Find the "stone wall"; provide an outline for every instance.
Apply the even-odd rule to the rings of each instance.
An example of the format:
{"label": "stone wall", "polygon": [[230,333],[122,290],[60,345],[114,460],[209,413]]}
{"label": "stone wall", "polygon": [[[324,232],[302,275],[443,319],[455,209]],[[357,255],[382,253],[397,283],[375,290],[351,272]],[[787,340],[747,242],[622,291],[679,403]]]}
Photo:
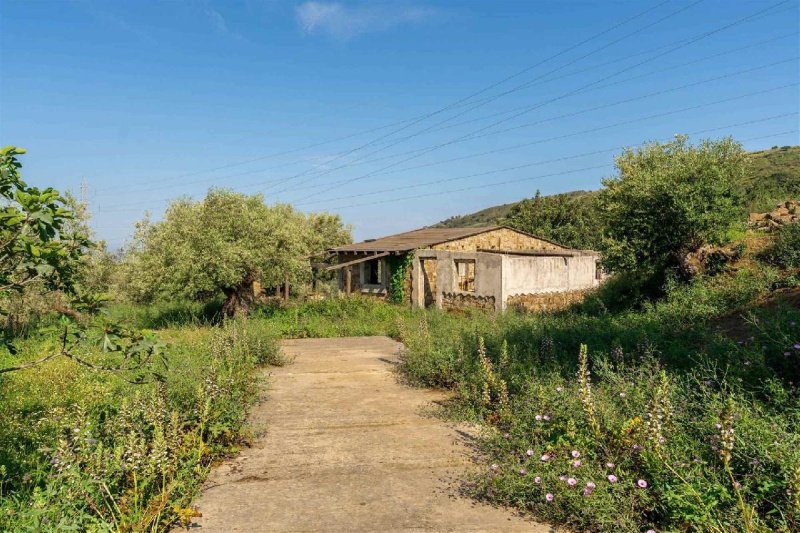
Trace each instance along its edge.
{"label": "stone wall", "polygon": [[519,294],[508,297],[506,306],[510,309],[533,312],[555,311],[564,309],[570,305],[582,301],[592,289],[564,292],[555,292],[531,294]]}
{"label": "stone wall", "polygon": [[446,292],[442,294],[442,308],[450,310],[480,309],[490,311],[495,310],[496,301],[494,296],[482,296],[466,293],[456,293]]}
{"label": "stone wall", "polygon": [[533,237],[518,232],[507,228],[500,228],[495,230],[433,246],[432,248],[436,250],[459,251],[473,251],[481,249],[490,250],[541,250],[552,251],[565,249],[564,247]]}

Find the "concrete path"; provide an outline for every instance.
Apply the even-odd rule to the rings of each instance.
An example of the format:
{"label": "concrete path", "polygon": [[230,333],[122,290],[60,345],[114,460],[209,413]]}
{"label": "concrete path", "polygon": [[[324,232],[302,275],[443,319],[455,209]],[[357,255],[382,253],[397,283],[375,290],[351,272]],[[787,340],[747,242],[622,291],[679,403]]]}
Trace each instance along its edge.
{"label": "concrete path", "polygon": [[420,414],[421,409],[442,397],[441,393],[410,388],[398,383],[392,369],[401,345],[385,337],[294,340],[283,343],[285,354],[296,357],[294,364],[274,370],[265,401],[256,406],[250,416],[257,432],[264,433],[238,457],[214,470],[197,505],[204,516],[197,521],[205,532],[360,531],[549,531],[547,527],[523,520],[505,511],[455,496],[456,480],[468,465],[467,449],[457,430],[440,421]]}

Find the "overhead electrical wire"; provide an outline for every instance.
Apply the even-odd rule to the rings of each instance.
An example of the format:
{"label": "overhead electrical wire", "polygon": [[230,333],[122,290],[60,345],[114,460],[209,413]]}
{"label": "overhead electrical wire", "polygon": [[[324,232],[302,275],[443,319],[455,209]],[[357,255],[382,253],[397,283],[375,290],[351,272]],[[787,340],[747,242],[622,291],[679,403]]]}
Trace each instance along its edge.
{"label": "overhead electrical wire", "polygon": [[[451,119],[482,106],[489,102],[511,94],[529,86],[533,83],[597,53],[624,40],[639,34],[701,3],[706,0],[697,0],[692,3],[668,14],[650,23],[578,57],[538,77],[531,81],[512,88],[493,96],[484,102],[477,104],[466,111],[437,123],[439,125],[444,123]],[[479,129],[478,131],[493,127],[497,124],[516,118],[532,111],[541,106],[533,106],[516,113],[509,117]],[[415,133],[372,152],[373,154],[391,147],[429,131],[433,127],[429,127]],[[345,167],[335,167],[311,176],[305,180],[301,180],[300,184],[306,183]],[[287,178],[285,181],[291,181],[307,173],[307,172]],[[581,89],[566,94],[557,99],[565,98],[580,91]],[[275,193],[279,194],[288,189],[284,187]],[[624,70],[610,76],[612,77],[626,70]],[[321,191],[314,194],[321,194],[327,191]],[[439,148],[432,148],[431,151]],[[602,81],[609,78],[603,78]]]}
{"label": "overhead electrical wire", "polygon": [[[452,159],[445,162],[465,159],[534,145],[572,137],[636,123],[704,108],[746,98],[765,94],[790,87],[798,87],[798,81],[765,89],[738,95],[691,106],[644,116],[582,130],[521,143],[515,145]],[[105,213],[126,211],[125,207],[132,205],[128,203],[124,205],[110,206],[103,209],[101,205],[98,210]],[[297,205],[304,205],[310,202],[305,202],[305,204],[297,203]]]}
{"label": "overhead electrical wire", "polygon": [[[797,32],[781,35],[693,60],[687,63],[683,63],[610,83],[596,88],[599,89],[687,66],[718,57],[765,44],[792,36],[797,36]],[[220,180],[263,172],[308,161],[304,159],[289,162],[274,166],[186,182],[169,184],[137,190],[121,190],[131,193],[151,192],[157,190],[162,190],[194,184]],[[430,131],[439,131],[499,116],[506,115],[527,107],[523,106],[517,108],[487,115],[436,128]],[[413,150],[370,159],[363,159],[331,169],[331,171],[393,158],[410,153],[418,153],[426,150],[427,148]],[[586,68],[574,71],[542,81],[545,83],[571,76],[595,69],[610,63],[616,63],[620,60],[616,59],[609,62],[599,63]],[[237,187],[239,189],[272,184],[283,183],[292,176],[269,179],[265,181],[261,180],[244,184]],[[669,47],[678,44],[688,43],[688,39],[674,42],[628,56],[634,57]],[[323,186],[322,185],[293,186],[292,190],[300,190]],[[780,10],[769,13],[763,13],[759,16],[764,16],[777,14],[786,10]],[[137,206],[153,202],[148,200],[144,202],[137,202]],[[384,129],[389,126],[382,126],[369,131]],[[406,119],[392,124],[408,123]],[[319,145],[334,141],[334,140],[317,143]],[[283,153],[303,150],[300,148]],[[342,183],[338,181],[332,184]]]}
{"label": "overhead electrical wire", "polygon": [[[608,168],[609,164],[592,166],[579,169],[571,170],[517,179],[508,180],[500,182],[494,182],[455,189],[445,190],[398,198],[393,198],[368,202],[336,206],[331,209],[339,210],[370,205],[390,203],[406,200],[423,198],[474,190],[543,179],[543,178],[570,174],[591,170],[596,170],[602,168]],[[797,132],[797,130],[787,130],[780,132],[754,137],[742,140],[746,142],[784,135]]]}
{"label": "overhead electrical wire", "polygon": [[[665,0],[581,41],[515,73],[485,87],[443,107],[407,121],[401,121],[369,130],[361,133],[367,133],[400,124],[408,123],[400,128],[341,154],[336,158],[343,157],[399,132],[422,121],[470,101],[474,98],[526,73],[591,41],[655,10],[664,5],[668,4],[671,0]],[[222,166],[181,175],[174,178],[188,177],[218,170],[229,168],[299,151],[307,148],[321,145],[333,141],[326,141],[294,150],[268,155],[228,164]],[[697,0],[693,5],[705,0]]]}
{"label": "overhead electrical wire", "polygon": [[[469,141],[481,138],[504,133],[541,124],[552,121],[575,116],[632,102],[641,100],[687,88],[696,86],[721,80],[790,62],[795,61],[799,58],[797,57],[787,59],[711,78],[638,96],[601,105],[590,108],[554,116],[514,126],[509,128],[488,132],[469,139]],[[338,180],[327,184],[333,186],[348,183],[350,179]],[[308,188],[314,188],[318,185],[311,185],[304,187],[295,187],[294,190],[300,190]],[[254,185],[244,185],[239,187],[241,189]],[[375,175],[385,175],[383,171]],[[417,153],[417,150],[404,153]]]}
{"label": "overhead electrical wire", "polygon": [[[553,163],[566,161],[574,159],[618,151],[626,148],[631,145],[618,145],[613,147],[567,156],[552,159],[535,161],[503,168],[485,171],[459,176],[439,179],[408,185],[391,187],[352,195],[345,195],[324,200],[314,200],[303,203],[293,204],[299,206],[313,204],[325,201],[332,201],[363,197],[423,187],[489,175]],[[798,116],[800,112],[794,111],[738,123],[686,133],[689,135],[696,135],[770,121],[791,116]],[[669,141],[668,137],[660,141]]]}
{"label": "overhead electrical wire", "polygon": [[[368,177],[378,172],[392,167],[425,154],[461,141],[466,140],[479,133],[546,105],[580,93],[585,90],[644,64],[648,63],[684,47],[692,44],[747,21],[784,4],[790,0],[782,0],[782,1],[725,25],[703,33],[692,39],[633,65],[629,66],[554,98],[535,104],[527,109],[507,118],[501,120],[445,143],[435,145],[425,152],[393,163],[383,168],[350,179],[348,183],[359,181]],[[330,191],[334,187],[329,187],[299,199],[301,201]]]}

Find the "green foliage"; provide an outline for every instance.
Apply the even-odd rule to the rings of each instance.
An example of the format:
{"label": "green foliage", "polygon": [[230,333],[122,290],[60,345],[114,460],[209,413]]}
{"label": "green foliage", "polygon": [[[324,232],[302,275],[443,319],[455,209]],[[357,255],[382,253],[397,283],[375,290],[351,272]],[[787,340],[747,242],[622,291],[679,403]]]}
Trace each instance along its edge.
{"label": "green foliage", "polygon": [[780,148],[776,146],[771,149],[752,153],[750,168],[740,184],[750,212],[762,212],[772,210],[776,204],[790,198],[800,198],[800,146],[785,146]]}
{"label": "green foliage", "polygon": [[574,194],[565,194],[549,196],[542,196],[538,190],[534,197],[514,204],[509,213],[501,222],[516,229],[559,243],[568,247],[582,249],[597,249],[600,243],[602,232],[602,226],[594,200],[595,194],[578,195]]}
{"label": "green foliage", "polygon": [[[477,314],[460,317],[434,314],[399,329],[406,347],[401,370],[415,383],[454,388],[459,396],[449,412],[485,424],[481,446],[486,455],[486,470],[471,481],[477,496],[533,512],[538,519],[571,526],[579,530],[624,531],[671,530],[732,531],[751,524],[751,530],[794,531],[798,525],[794,473],[800,466],[800,436],[796,431],[800,402],[795,386],[800,353],[794,346],[800,338],[800,311],[790,307],[762,310],[748,321],[757,325],[747,341],[736,343],[715,333],[712,322],[768,293],[778,274],[761,269],[699,280],[687,286],[674,285],[665,301],[645,304],[642,310],[618,313],[533,315],[506,314],[496,317]],[[726,424],[732,424],[736,435],[730,462],[723,461]],[[509,400],[502,401],[491,384],[506,384]],[[584,359],[577,356],[584,340],[591,350]],[[637,486],[638,479],[647,481],[647,489]],[[724,415],[731,404],[733,416]]]}
{"label": "green foliage", "polygon": [[667,144],[653,143],[635,150],[629,149],[615,159],[619,175],[604,181],[605,188],[600,191],[598,199],[604,225],[605,237],[602,244],[603,264],[612,271],[633,272],[658,276],[679,265],[685,254],[705,244],[721,244],[725,239],[729,230],[740,217],[740,200],[736,185],[746,172],[746,155],[741,146],[730,139],[715,141],[705,140],[697,146],[689,145],[686,136],[681,136]]}
{"label": "green foliage", "polygon": [[70,230],[69,223],[74,219],[74,214],[65,203],[65,199],[51,187],[43,190],[27,185],[22,179],[19,172],[21,165],[17,157],[26,151],[10,146],[0,150],[0,228],[0,292],[4,295],[11,291],[21,291],[25,286],[42,281],[50,288],[72,293],[80,259],[90,244],[86,235]]}
{"label": "green foliage", "polygon": [[389,282],[389,288],[390,300],[395,303],[407,303],[405,287],[406,283],[406,277],[414,261],[414,253],[411,252],[401,256],[389,256],[387,259],[391,275]]}
{"label": "green foliage", "polygon": [[307,282],[311,275],[309,256],[324,247],[334,246],[349,240],[349,230],[343,227],[337,215],[304,215],[288,205],[279,204],[267,206],[260,195],[248,196],[230,191],[211,189],[204,201],[176,200],[169,206],[162,221],[155,223],[145,220],[139,223],[134,244],[126,260],[130,292],[136,301],[149,302],[160,300],[172,301],[183,299],[208,301],[224,293],[231,313],[241,307],[246,311],[252,298],[251,282],[260,281],[264,287],[281,285],[286,274],[292,284]]}
{"label": "green foliage", "polygon": [[[258,397],[255,364],[284,364],[271,329],[265,324],[231,320],[217,329],[189,327],[162,333],[170,339],[168,353],[171,363],[161,382],[133,386],[115,373],[98,373],[61,359],[40,367],[40,373],[15,373],[0,380],[0,463],[5,467],[0,477],[0,530],[7,531],[151,531],[167,530],[193,515],[190,504],[199,490],[212,461],[236,449],[247,435],[244,423],[247,407]],[[48,336],[22,342],[23,356],[31,358],[50,349]]]}
{"label": "green foliage", "polygon": [[277,334],[283,338],[309,338],[382,335],[397,336],[398,317],[417,313],[404,307],[387,304],[370,297],[353,296],[348,298],[336,298],[325,300],[294,303],[288,306],[277,305],[261,306],[253,314],[253,319],[266,319]]}
{"label": "green foliage", "polygon": [[[95,245],[88,239],[88,226],[79,205],[70,197],[64,198],[51,188],[43,190],[28,186],[20,177],[21,164],[16,157],[26,152],[14,147],[0,149],[0,282],[0,314],[4,319],[2,334],[2,350],[12,355],[18,353],[14,338],[28,332],[30,324],[49,311],[58,318],[58,327],[53,336],[59,339],[59,346],[36,360],[0,365],[0,374],[28,369],[61,355],[94,370],[131,372],[130,379],[143,380],[139,371],[148,367],[153,357],[158,354],[159,344],[149,337],[111,323],[99,314],[108,297],[80,284],[85,281],[87,252]],[[121,357],[115,362],[92,362],[73,350],[86,340],[96,342],[106,354],[114,352]],[[68,298],[70,302],[62,302],[62,297]]]}
{"label": "green foliage", "polygon": [[781,268],[796,268],[800,267],[800,224],[789,224],[780,228],[774,242],[762,254],[763,259],[772,264]]}

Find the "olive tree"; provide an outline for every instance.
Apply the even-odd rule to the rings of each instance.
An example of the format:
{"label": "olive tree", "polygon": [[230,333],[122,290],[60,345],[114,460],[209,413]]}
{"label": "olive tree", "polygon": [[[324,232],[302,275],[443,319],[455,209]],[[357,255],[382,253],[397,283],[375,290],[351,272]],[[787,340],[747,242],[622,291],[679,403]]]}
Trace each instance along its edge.
{"label": "olive tree", "polygon": [[632,273],[648,277],[659,277],[679,265],[686,254],[706,244],[721,244],[739,218],[741,201],[738,186],[747,170],[748,157],[740,144],[729,138],[703,141],[697,145],[689,144],[687,136],[677,136],[673,141],[666,143],[649,143],[637,149],[628,149],[616,158],[617,176],[604,180],[605,188],[599,193],[598,204],[604,227],[602,246],[604,266],[612,271]]}
{"label": "olive tree", "polygon": [[253,300],[252,284],[257,281],[266,286],[278,286],[287,279],[292,283],[307,281],[311,274],[309,256],[324,245],[333,246],[349,240],[349,230],[343,227],[338,215],[306,215],[285,204],[266,205],[261,195],[250,196],[223,189],[212,189],[203,200],[180,199],[173,201],[167,209],[162,220],[154,223],[147,219],[139,223],[133,244],[126,259],[130,289],[135,299],[143,302],[181,298],[202,300],[224,295],[223,311],[228,315],[247,312]]}

